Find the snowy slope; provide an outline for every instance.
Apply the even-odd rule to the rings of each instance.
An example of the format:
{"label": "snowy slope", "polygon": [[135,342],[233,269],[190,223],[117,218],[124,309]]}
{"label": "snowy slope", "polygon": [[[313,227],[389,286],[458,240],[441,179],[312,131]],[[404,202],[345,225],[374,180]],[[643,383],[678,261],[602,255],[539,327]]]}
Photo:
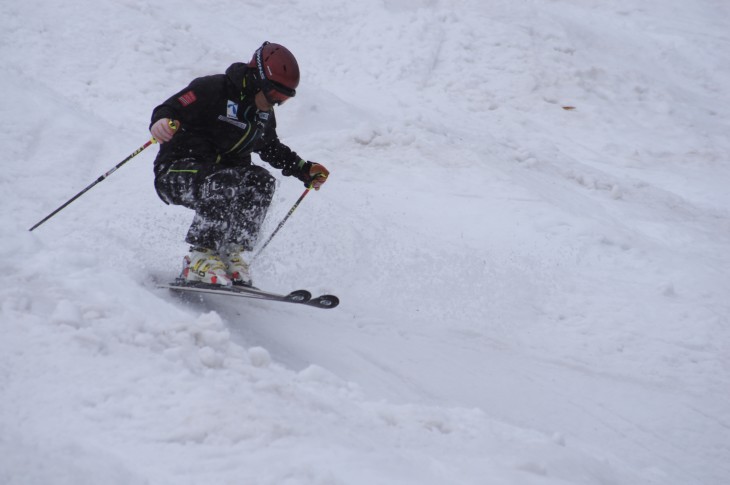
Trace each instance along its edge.
{"label": "snowy slope", "polygon": [[[0,484],[372,484],[724,484],[730,480],[730,308],[726,296],[730,287],[730,191],[730,71],[727,3],[719,0],[633,2],[372,0],[354,3],[193,1],[159,4],[137,0],[106,2],[74,0],[57,5],[31,0],[0,5],[0,139],[3,149],[0,177],[0,239],[5,277],[0,284]],[[282,42],[297,55],[304,76],[296,99],[278,109],[281,138],[303,156],[326,164],[333,174],[323,190],[309,196],[253,268],[258,285],[283,291],[301,287],[339,294],[343,304],[333,311],[215,299],[185,302],[154,286],[154,280],[172,278],[187,247],[182,241],[191,213],[159,202],[152,188],[153,146],[32,234],[29,227],[147,141],[150,109],[196,76],[219,72],[250,54],[264,40]],[[303,189],[299,183],[282,177],[265,229],[272,230]]]}

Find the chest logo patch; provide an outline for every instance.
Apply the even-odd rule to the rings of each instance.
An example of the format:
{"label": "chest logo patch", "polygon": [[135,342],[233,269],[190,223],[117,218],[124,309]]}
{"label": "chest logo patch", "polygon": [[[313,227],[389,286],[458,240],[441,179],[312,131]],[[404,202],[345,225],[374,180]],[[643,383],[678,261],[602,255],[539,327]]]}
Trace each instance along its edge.
{"label": "chest logo patch", "polygon": [[227,106],[227,117],[233,119],[237,119],[238,117],[238,104],[233,101],[229,100],[228,99]]}

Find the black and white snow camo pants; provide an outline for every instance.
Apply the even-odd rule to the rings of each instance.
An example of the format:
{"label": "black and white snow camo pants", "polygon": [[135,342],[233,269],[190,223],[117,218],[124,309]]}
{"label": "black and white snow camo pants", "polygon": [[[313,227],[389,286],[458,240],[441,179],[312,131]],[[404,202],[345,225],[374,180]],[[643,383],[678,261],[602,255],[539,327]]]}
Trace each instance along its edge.
{"label": "black and white snow camo pants", "polygon": [[275,179],[265,168],[255,165],[228,167],[201,163],[192,158],[185,158],[167,164],[167,169],[159,173],[155,180],[155,187],[160,198],[168,204],[179,205],[195,210],[195,215],[186,237],[186,242],[194,246],[217,250],[232,246],[238,246],[243,250],[252,250],[274,193],[275,187]]}

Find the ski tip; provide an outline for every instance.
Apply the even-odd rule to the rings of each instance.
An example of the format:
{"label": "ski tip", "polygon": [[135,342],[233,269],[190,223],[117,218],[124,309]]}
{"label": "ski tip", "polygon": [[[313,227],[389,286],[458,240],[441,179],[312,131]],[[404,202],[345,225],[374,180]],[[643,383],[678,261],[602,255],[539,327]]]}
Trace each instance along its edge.
{"label": "ski tip", "polygon": [[322,295],[318,297],[310,300],[308,304],[319,308],[326,309],[332,309],[338,306],[340,302],[338,297],[334,295]]}

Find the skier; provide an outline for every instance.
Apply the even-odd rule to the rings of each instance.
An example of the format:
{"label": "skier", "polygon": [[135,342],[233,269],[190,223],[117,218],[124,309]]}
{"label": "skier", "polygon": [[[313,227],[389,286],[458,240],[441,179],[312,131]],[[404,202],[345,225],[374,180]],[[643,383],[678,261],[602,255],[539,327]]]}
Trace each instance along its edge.
{"label": "skier", "polygon": [[277,138],[274,108],[294,96],[300,77],[298,63],[290,51],[282,45],[266,42],[255,51],[250,63],[234,63],[224,73],[196,78],[185,88],[154,109],[151,117],[150,132],[161,145],[154,164],[155,189],[164,203],[184,206],[196,211],[185,241],[191,245],[189,254],[184,257],[183,276],[186,280],[229,286],[233,284],[252,285],[249,269],[243,253],[253,249],[275,189],[275,179],[265,168],[252,163],[252,152],[284,175],[297,177],[306,186],[318,190],[327,179],[329,172],[323,165],[302,159]]}

